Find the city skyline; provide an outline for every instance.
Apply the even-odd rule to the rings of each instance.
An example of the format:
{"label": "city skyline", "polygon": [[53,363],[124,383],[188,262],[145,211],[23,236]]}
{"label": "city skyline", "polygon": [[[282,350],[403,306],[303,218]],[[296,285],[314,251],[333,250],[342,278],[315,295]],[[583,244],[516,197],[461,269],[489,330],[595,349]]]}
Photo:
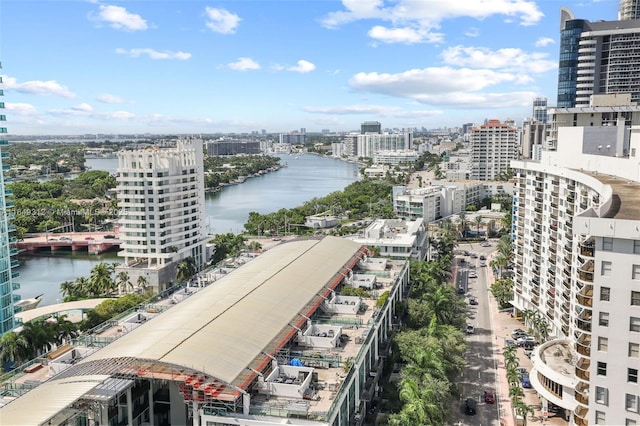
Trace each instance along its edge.
{"label": "city skyline", "polygon": [[518,123],[530,116],[534,97],[547,97],[552,107],[556,98],[560,7],[570,7],[578,19],[616,20],[618,0],[568,1],[486,0],[479,3],[462,0],[396,1],[233,2],[113,1],[7,1],[0,6],[3,44],[0,48],[8,129],[11,134],[154,133],[242,133],[254,131],[283,132],[305,128],[310,132],[358,130],[362,121],[379,120],[385,128],[455,127],[467,122],[512,118]]}

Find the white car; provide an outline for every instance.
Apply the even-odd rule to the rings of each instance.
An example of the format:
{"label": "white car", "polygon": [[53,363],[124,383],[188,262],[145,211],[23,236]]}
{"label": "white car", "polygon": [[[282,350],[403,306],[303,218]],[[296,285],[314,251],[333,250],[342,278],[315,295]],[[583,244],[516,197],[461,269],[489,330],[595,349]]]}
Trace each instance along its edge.
{"label": "white car", "polygon": [[475,330],[474,326],[470,324],[469,323],[466,327],[466,334],[474,334]]}
{"label": "white car", "polygon": [[468,278],[478,278],[478,276],[476,272],[475,271],[471,271],[468,276],[470,277]]}

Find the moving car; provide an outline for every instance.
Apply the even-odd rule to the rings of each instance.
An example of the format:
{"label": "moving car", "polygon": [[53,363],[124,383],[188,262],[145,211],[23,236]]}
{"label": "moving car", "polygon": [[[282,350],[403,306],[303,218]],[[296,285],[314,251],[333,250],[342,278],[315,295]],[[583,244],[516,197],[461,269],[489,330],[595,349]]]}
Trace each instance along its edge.
{"label": "moving car", "polygon": [[478,301],[477,298],[473,297],[471,297],[469,301],[470,305],[478,305]]}
{"label": "moving car", "polygon": [[486,403],[490,404],[494,404],[496,402],[494,393],[490,390],[485,390],[483,393],[483,398],[485,402]]}
{"label": "moving car", "polygon": [[478,278],[478,276],[476,272],[475,271],[471,271],[468,276],[470,277],[468,278]]}
{"label": "moving car", "polygon": [[466,327],[466,334],[474,334],[475,330],[474,326],[470,324],[469,323]]}
{"label": "moving car", "polygon": [[476,409],[477,403],[475,399],[471,398],[467,398],[465,402],[465,414],[471,415],[475,415],[476,413]]}

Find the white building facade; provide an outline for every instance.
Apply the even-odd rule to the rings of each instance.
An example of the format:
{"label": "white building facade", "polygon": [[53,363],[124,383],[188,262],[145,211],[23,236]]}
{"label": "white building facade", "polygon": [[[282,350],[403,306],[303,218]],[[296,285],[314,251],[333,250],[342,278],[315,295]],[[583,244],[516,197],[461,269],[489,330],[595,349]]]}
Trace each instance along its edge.
{"label": "white building facade", "polygon": [[514,160],[518,158],[518,129],[514,126],[502,123],[498,120],[489,120],[487,124],[483,124],[472,129],[470,135],[470,140],[472,155],[472,160],[471,179],[480,180],[496,180],[502,174],[508,171],[510,166],[510,161]]}
{"label": "white building facade", "polygon": [[204,209],[203,145],[200,139],[178,140],[175,148],[155,148],[118,152],[117,200],[121,211],[119,220],[122,243],[118,255],[124,258],[124,268],[134,283],[139,275],[144,276],[151,287],[161,290],[175,277],[175,266],[182,260],[192,257],[199,269],[206,261],[206,231]]}
{"label": "white building facade", "polygon": [[515,249],[514,306],[519,310],[532,309],[547,321],[552,338],[535,349],[532,358],[531,383],[541,397],[544,411],[550,402],[564,409],[571,425],[640,425],[640,387],[638,380],[640,359],[640,127],[627,128],[623,133],[611,132],[605,145],[611,145],[611,152],[628,153],[618,156],[589,148],[594,135],[602,135],[602,128],[590,127],[566,127],[558,129],[558,151],[543,152],[541,161],[513,161],[512,166],[517,175],[513,207],[513,238]]}
{"label": "white building facade", "polygon": [[381,256],[399,260],[425,260],[428,250],[428,234],[424,221],[421,217],[419,220],[407,221],[395,219],[379,219],[372,222],[365,230],[363,236],[347,237],[352,241],[372,247],[378,248]]}

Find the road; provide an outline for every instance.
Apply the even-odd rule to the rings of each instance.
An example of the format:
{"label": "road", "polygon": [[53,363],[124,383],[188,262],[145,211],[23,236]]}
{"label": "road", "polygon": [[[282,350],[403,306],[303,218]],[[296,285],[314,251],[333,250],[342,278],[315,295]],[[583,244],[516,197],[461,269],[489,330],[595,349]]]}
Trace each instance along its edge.
{"label": "road", "polygon": [[[467,323],[475,327],[474,333],[468,335],[468,349],[465,356],[467,365],[463,372],[460,382],[462,395],[459,411],[456,420],[457,425],[481,426],[490,425],[499,426],[499,404],[485,404],[483,397],[484,390],[491,390],[495,393],[497,389],[497,368],[493,342],[495,338],[493,332],[493,322],[489,305],[489,287],[487,270],[489,266],[489,260],[481,261],[478,257],[483,256],[488,257],[497,248],[494,240],[489,247],[482,247],[475,243],[471,244],[459,244],[457,250],[476,254],[478,258],[472,258],[471,256],[457,255],[456,259],[458,263],[456,283],[458,290],[462,287],[466,291],[460,297],[465,298],[468,308]],[[472,416],[464,414],[464,401],[468,398],[474,398],[477,402],[477,414]],[[478,305],[469,305],[470,297],[476,297]],[[477,272],[477,278],[469,278],[470,271]],[[485,268],[479,265],[486,262]]]}

